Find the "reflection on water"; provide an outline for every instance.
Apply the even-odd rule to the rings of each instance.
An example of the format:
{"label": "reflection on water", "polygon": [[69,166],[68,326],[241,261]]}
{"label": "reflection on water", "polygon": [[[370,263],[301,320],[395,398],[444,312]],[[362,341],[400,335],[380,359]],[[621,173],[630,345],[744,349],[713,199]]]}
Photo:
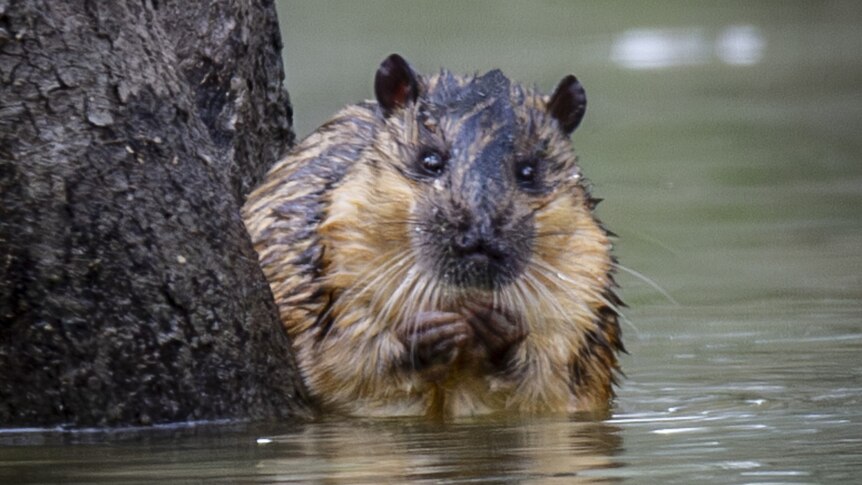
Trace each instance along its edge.
{"label": "reflection on water", "polygon": [[632,69],[653,69],[696,64],[706,62],[709,52],[702,29],[638,29],[625,32],[615,39],[611,52],[611,59],[621,66]]}
{"label": "reflection on water", "polygon": [[763,58],[766,42],[761,32],[757,27],[750,25],[734,25],[726,28],[721,32],[716,40],[715,47],[716,55],[724,62],[728,64],[739,65],[752,65],[757,63]]}
{"label": "reflection on water", "polygon": [[583,166],[602,202],[599,215],[620,236],[616,247],[622,262],[660,285],[674,300],[629,274],[619,274],[628,308],[624,331],[630,355],[623,358],[625,374],[613,416],[606,421],[560,418],[463,421],[443,426],[408,420],[356,421],[337,419],[303,425],[228,425],[107,433],[0,433],[0,481],[60,482],[174,481],[336,483],[561,483],[626,481],[638,483],[854,483],[862,472],[862,136],[862,3],[853,1],[664,3],[596,2],[374,2],[284,2],[287,75],[301,136],[346,103],[371,96],[371,77],[381,58],[399,51],[426,73],[443,65],[462,73],[499,67],[513,78],[548,89],[570,71],[584,81],[590,101],[587,117],[573,137]]}
{"label": "reflection on water", "polygon": [[762,59],[766,42],[760,30],[752,25],[731,25],[721,30],[717,35],[709,36],[703,28],[689,28],[637,29],[625,31],[614,39],[611,49],[610,59],[622,67],[630,69],[656,69],[701,64],[717,59],[725,63],[735,65],[750,65],[758,63]]}
{"label": "reflection on water", "polygon": [[[0,469],[0,480],[99,482],[203,479],[210,481],[256,480],[298,483],[415,483],[514,482],[529,481],[567,483],[609,482],[617,479],[582,476],[585,471],[596,471],[621,466],[614,457],[621,452],[620,428],[610,423],[557,419],[482,420],[442,425],[414,419],[372,420],[333,420],[291,428],[281,425],[273,429],[258,425],[203,425],[196,428],[150,431],[136,430],[108,433],[51,434],[31,433],[0,438],[0,443],[8,446],[14,441],[19,446],[6,449]],[[44,459],[58,454],[62,449],[63,459]]]}
{"label": "reflection on water", "polygon": [[533,420],[468,422],[445,426],[412,420],[400,420],[369,422],[333,422],[312,426],[300,433],[273,437],[272,445],[298,447],[304,457],[315,457],[321,461],[309,467],[307,461],[291,456],[262,461],[257,465],[260,471],[278,480],[314,481],[325,478],[328,483],[384,482],[389,481],[438,483],[488,480],[498,481],[543,480],[549,479],[574,480],[585,470],[597,470],[618,466],[612,458],[620,449],[619,427],[599,422],[581,422],[537,419]]}

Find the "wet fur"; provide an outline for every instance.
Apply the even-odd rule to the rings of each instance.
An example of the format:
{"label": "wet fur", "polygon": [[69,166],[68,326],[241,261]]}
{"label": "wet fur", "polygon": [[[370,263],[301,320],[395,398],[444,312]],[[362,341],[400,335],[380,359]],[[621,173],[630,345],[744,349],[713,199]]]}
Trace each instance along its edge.
{"label": "wet fur", "polygon": [[[305,382],[324,408],[356,415],[472,415],[498,411],[553,412],[607,410],[618,365],[616,354],[622,347],[612,275],[614,266],[607,233],[591,212],[594,204],[579,172],[571,142],[546,112],[547,98],[517,85],[505,85],[520,133],[513,146],[522,151],[542,146],[543,156],[553,163],[554,190],[540,196],[511,193],[514,204],[531,217],[533,232],[523,236],[531,252],[515,281],[489,291],[448,285],[424,263],[420,232],[432,230],[417,213],[434,185],[405,176],[404,163],[417,157],[418,146],[444,142],[438,133],[455,130],[465,114],[429,113],[421,98],[463,88],[476,78],[457,77],[445,71],[422,82],[420,100],[386,118],[374,102],[347,107],[302,142],[270,171],[263,184],[251,194],[242,212],[287,331],[292,338]],[[420,311],[459,311],[469,300],[492,301],[495,306],[520,313],[530,331],[503,370],[489,370],[480,351],[460,357],[444,380],[430,382],[404,363],[411,350],[396,335]],[[476,148],[494,134],[488,130],[476,138]]]}

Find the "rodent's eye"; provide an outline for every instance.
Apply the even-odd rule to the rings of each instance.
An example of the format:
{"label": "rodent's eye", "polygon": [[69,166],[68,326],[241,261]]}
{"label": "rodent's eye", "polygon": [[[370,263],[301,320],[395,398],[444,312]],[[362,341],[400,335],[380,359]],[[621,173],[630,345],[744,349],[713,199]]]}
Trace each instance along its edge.
{"label": "rodent's eye", "polygon": [[425,151],[419,156],[418,163],[421,170],[425,175],[436,177],[440,175],[444,170],[446,166],[446,160],[443,155],[436,151]]}
{"label": "rodent's eye", "polygon": [[530,191],[534,191],[538,189],[539,181],[539,170],[538,163],[533,159],[520,161],[515,164],[515,177],[518,184],[521,188]]}

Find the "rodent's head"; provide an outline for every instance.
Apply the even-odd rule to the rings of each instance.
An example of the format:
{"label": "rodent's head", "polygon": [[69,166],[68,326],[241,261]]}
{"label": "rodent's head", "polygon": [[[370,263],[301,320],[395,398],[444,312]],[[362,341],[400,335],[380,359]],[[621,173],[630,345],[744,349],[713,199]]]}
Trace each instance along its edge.
{"label": "rodent's head", "polygon": [[[573,209],[589,204],[580,188],[580,174],[569,137],[584,115],[586,104],[585,92],[575,76],[566,76],[549,98],[513,83],[497,69],[476,77],[459,77],[445,71],[428,78],[421,77],[396,53],[382,62],[374,82],[379,114],[385,124],[375,140],[373,159],[379,170],[394,170],[413,193],[407,224],[418,264],[454,287],[488,290],[504,287],[521,276],[529,264],[543,264],[533,256],[535,252],[560,243],[578,229]],[[550,268],[556,264],[551,259],[543,263]]]}

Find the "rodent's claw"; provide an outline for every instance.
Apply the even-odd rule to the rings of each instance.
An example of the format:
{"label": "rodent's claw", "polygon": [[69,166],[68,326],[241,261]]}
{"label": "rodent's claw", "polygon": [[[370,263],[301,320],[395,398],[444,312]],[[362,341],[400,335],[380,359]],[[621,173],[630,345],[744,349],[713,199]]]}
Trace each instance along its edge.
{"label": "rodent's claw", "polygon": [[475,333],[477,342],[484,346],[487,352],[489,361],[495,368],[501,369],[506,367],[513,351],[518,345],[525,340],[529,333],[527,326],[521,317],[488,304],[475,302],[466,302],[463,311],[468,323]]}
{"label": "rodent's claw", "polygon": [[437,380],[443,377],[462,351],[473,341],[473,330],[461,314],[446,312],[421,312],[416,315],[411,325],[407,325],[399,332],[399,336],[407,350],[406,357],[406,363],[411,369],[421,372],[427,380]]}

